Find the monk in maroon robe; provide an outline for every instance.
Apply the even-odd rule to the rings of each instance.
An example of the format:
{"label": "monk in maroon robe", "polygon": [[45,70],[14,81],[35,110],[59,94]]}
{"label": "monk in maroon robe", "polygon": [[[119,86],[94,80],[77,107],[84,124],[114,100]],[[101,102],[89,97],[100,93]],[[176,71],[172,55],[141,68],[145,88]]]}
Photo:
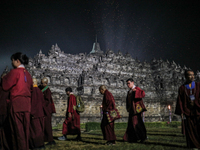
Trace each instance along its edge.
{"label": "monk in maroon robe", "polygon": [[180,87],[178,93],[178,95],[176,107],[175,114],[180,115],[181,115],[182,119],[185,118],[187,119],[184,122],[184,126],[182,126],[184,132],[186,136],[187,146],[189,148],[200,148],[200,83],[194,82],[194,72],[191,70],[186,70],[185,73],[186,82],[182,85]]}
{"label": "monk in maroon robe", "polygon": [[77,135],[76,140],[81,140],[80,122],[80,116],[78,112],[77,114],[76,107],[76,98],[74,94],[73,95],[71,87],[67,87],[65,90],[67,95],[69,96],[68,99],[68,105],[66,114],[66,118],[63,124],[63,128],[62,132],[63,136],[59,137],[58,136],[58,140],[67,140],[67,135]]}
{"label": "monk in maroon robe", "polygon": [[5,133],[6,128],[4,128],[8,125],[6,123],[7,115],[8,115],[7,112],[7,101],[9,97],[9,93],[7,90],[7,92],[3,90],[1,83],[0,84],[0,149],[5,150],[9,149],[6,138]]}
{"label": "monk in maroon robe", "polygon": [[113,95],[108,91],[104,85],[100,86],[99,89],[100,93],[104,95],[102,104],[103,116],[101,123],[101,128],[103,136],[103,139],[106,140],[107,140],[106,145],[115,145],[116,137],[114,130],[114,121],[109,123],[108,120],[106,113],[110,110],[113,110],[115,107],[115,101]]}
{"label": "monk in maroon robe", "polygon": [[48,81],[48,79],[47,78],[43,78],[41,82],[42,91],[44,96],[45,103],[44,108],[44,113],[45,117],[44,122],[44,142],[48,142],[47,145],[54,145],[56,144],[54,140],[53,141],[52,125],[51,120],[52,122],[52,113],[56,113],[56,112],[53,100],[51,95],[52,95],[50,90],[48,86],[47,87]]}
{"label": "monk in maroon robe", "polygon": [[44,148],[44,113],[43,108],[45,104],[45,100],[44,99],[43,94],[39,88],[38,89],[37,83],[37,79],[33,79],[33,88],[31,102],[31,111],[30,116],[31,114],[30,127],[30,135],[29,146],[31,149],[36,148]]}
{"label": "monk in maroon robe", "polygon": [[13,147],[12,148],[13,150],[17,149],[18,150],[28,150],[29,148],[29,132],[30,120],[31,102],[31,98],[32,84],[32,80],[31,76],[27,70],[25,69],[24,64],[28,64],[28,58],[27,56],[22,54],[23,53],[16,53],[11,56],[12,64],[14,68],[7,75],[2,78],[2,86],[5,91],[10,91],[10,123],[12,134],[11,136],[12,140]]}
{"label": "monk in maroon robe", "polygon": [[128,92],[126,100],[126,108],[129,113],[128,124],[127,130],[126,131],[124,137],[123,136],[124,141],[131,142],[136,142],[139,140],[141,141],[139,142],[144,142],[144,141],[147,137],[146,133],[146,129],[143,121],[141,116],[142,112],[146,111],[142,98],[145,97],[145,92],[138,87],[135,86],[132,78],[131,78],[126,81],[127,82],[127,86],[131,89]]}

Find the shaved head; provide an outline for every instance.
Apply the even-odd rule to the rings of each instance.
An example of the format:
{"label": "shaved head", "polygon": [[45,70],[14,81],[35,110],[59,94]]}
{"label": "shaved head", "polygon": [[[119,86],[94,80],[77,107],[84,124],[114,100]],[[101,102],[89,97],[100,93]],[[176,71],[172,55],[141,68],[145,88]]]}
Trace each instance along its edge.
{"label": "shaved head", "polygon": [[42,87],[46,87],[48,83],[48,80],[45,76],[41,81],[41,85]]}
{"label": "shaved head", "polygon": [[45,76],[42,80],[42,82],[46,83],[47,84],[48,84],[48,80]]}
{"label": "shaved head", "polygon": [[101,85],[99,88],[99,90],[106,90],[107,89],[105,85]]}
{"label": "shaved head", "polygon": [[33,78],[33,85],[37,85],[37,79],[35,78]]}
{"label": "shaved head", "polygon": [[104,94],[106,90],[106,86],[105,85],[101,85],[99,88],[99,92],[102,94]]}

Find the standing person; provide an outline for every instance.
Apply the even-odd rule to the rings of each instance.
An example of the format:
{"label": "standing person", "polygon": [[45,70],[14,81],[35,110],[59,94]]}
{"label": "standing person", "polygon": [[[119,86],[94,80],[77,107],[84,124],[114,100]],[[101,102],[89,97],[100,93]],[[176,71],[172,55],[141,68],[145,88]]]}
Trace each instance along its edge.
{"label": "standing person", "polygon": [[76,98],[74,94],[72,93],[72,89],[71,87],[67,87],[65,90],[66,94],[69,96],[68,99],[68,105],[66,113],[66,118],[63,124],[63,128],[62,132],[63,136],[59,137],[58,136],[58,140],[67,140],[67,135],[77,135],[76,140],[79,141],[81,140],[80,122],[80,116],[78,112],[77,114],[76,107]]}
{"label": "standing person", "polygon": [[43,108],[45,104],[45,100],[44,99],[43,94],[39,88],[38,89],[37,83],[37,79],[34,78],[33,81],[33,88],[31,100],[31,111],[30,116],[31,114],[30,127],[30,135],[29,146],[31,149],[36,148],[44,148],[44,115]]}
{"label": "standing person", "polygon": [[184,129],[186,137],[187,145],[188,148],[200,148],[200,97],[200,83],[195,82],[194,79],[194,72],[191,70],[186,70],[185,73],[186,82],[182,85],[180,87],[178,93],[178,95],[176,107],[175,114],[180,115],[182,119],[185,118],[187,119],[184,121]]}
{"label": "standing person", "polygon": [[[9,98],[9,91],[4,91],[2,87],[2,82],[0,79],[0,149],[2,150],[9,149],[5,135],[5,127],[7,126],[6,122],[7,116],[8,115],[7,112],[7,101]],[[0,77],[2,78],[4,75],[4,74]]]}
{"label": "standing person", "polygon": [[138,87],[135,86],[132,78],[130,78],[126,81],[127,83],[127,85],[130,90],[128,91],[126,101],[126,108],[129,113],[128,124],[127,130],[126,131],[124,137],[123,136],[124,141],[131,142],[136,142],[139,140],[141,141],[139,142],[144,142],[144,141],[147,137],[146,133],[146,129],[144,123],[142,119],[142,112],[146,111],[146,109],[142,99],[143,98],[145,97],[145,92]]}
{"label": "standing person", "polygon": [[18,150],[28,150],[29,148],[29,134],[30,120],[31,102],[32,80],[31,76],[27,70],[25,69],[24,65],[28,64],[28,60],[29,60],[27,56],[22,54],[23,53],[17,52],[19,53],[16,53],[11,56],[12,64],[14,68],[5,76],[3,77],[2,82],[2,86],[5,91],[10,91],[10,123],[12,134],[11,139],[12,137],[13,150],[17,149]]}
{"label": "standing person", "polygon": [[56,113],[56,112],[53,100],[51,95],[52,95],[50,90],[47,84],[48,84],[48,80],[47,78],[43,78],[41,81],[41,88],[43,89],[41,89],[43,93],[45,102],[44,110],[45,114],[43,115],[45,115],[44,124],[44,142],[48,142],[47,145],[54,145],[56,144],[54,140],[53,139],[52,126],[51,122],[52,118],[52,113]]}
{"label": "standing person", "polygon": [[115,145],[116,137],[114,130],[114,121],[109,123],[108,121],[107,114],[106,114],[109,110],[113,110],[115,106],[115,101],[113,95],[105,88],[107,87],[103,85],[99,87],[99,90],[102,95],[104,95],[102,104],[103,116],[101,123],[101,128],[103,135],[104,140],[107,140],[106,145]]}

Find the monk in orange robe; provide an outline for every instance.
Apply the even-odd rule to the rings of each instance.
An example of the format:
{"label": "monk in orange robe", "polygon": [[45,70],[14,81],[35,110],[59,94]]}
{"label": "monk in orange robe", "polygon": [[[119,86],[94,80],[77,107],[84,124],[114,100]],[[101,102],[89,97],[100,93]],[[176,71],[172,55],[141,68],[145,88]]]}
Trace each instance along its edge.
{"label": "monk in orange robe", "polygon": [[115,101],[113,95],[108,91],[104,85],[100,86],[99,89],[100,93],[104,95],[102,104],[103,116],[101,123],[101,128],[103,136],[103,139],[106,140],[107,140],[106,145],[115,145],[116,137],[114,130],[114,121],[109,123],[108,120],[106,113],[110,110],[113,110],[115,106]]}
{"label": "monk in orange robe", "polygon": [[200,148],[200,83],[194,82],[194,72],[191,70],[186,70],[185,73],[186,82],[182,85],[181,85],[179,89],[176,107],[175,114],[180,115],[183,120],[185,120],[184,122],[184,126],[181,127],[183,128],[182,130],[183,132],[186,136],[187,147],[190,148]]}
{"label": "monk in orange robe", "polygon": [[78,112],[76,110],[76,98],[72,92],[72,88],[71,87],[67,87],[65,90],[67,95],[69,96],[68,99],[68,105],[66,114],[66,118],[63,124],[63,127],[62,132],[63,136],[59,137],[58,136],[58,140],[67,140],[67,135],[77,135],[76,140],[79,141],[81,140],[80,122],[80,116]]}
{"label": "monk in orange robe", "polygon": [[145,105],[144,104],[142,98],[145,97],[145,92],[138,87],[135,86],[132,78],[131,78],[126,81],[128,86],[130,90],[128,92],[126,100],[126,108],[129,113],[128,124],[128,126],[126,131],[124,137],[123,136],[124,141],[131,142],[136,142],[139,140],[141,141],[139,142],[144,142],[147,137],[146,133],[146,129],[143,121],[141,116],[142,112],[146,111]]}

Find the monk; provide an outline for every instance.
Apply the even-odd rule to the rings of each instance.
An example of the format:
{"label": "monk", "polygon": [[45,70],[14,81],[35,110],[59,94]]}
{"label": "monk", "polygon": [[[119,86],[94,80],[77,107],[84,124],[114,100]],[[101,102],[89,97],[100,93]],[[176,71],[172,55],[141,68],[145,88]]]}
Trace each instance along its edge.
{"label": "monk", "polygon": [[[8,90],[7,92],[2,89],[2,82],[0,82],[0,148],[1,150],[5,150],[9,149],[5,135],[5,131],[6,129],[5,127],[7,126],[6,121],[8,115],[7,112],[7,101],[9,98],[9,94]],[[3,74],[1,77],[2,77],[5,75]]]}
{"label": "monk", "polygon": [[106,113],[110,110],[113,110],[115,106],[115,101],[113,95],[105,88],[107,87],[103,85],[99,87],[99,90],[102,95],[104,95],[102,104],[103,116],[101,123],[101,128],[103,136],[103,139],[107,141],[105,145],[115,145],[116,137],[114,130],[114,121],[109,123],[108,120]]}
{"label": "monk", "polygon": [[80,122],[80,116],[78,112],[77,114],[76,107],[76,98],[74,94],[72,93],[72,89],[71,87],[67,87],[65,90],[65,91],[68,96],[68,105],[66,113],[66,118],[63,124],[63,127],[62,132],[63,136],[59,137],[58,136],[58,140],[67,140],[67,135],[77,135],[76,139],[74,140],[80,141],[81,139]]}
{"label": "monk", "polygon": [[44,113],[43,108],[45,104],[45,100],[44,99],[43,94],[39,88],[38,89],[37,83],[37,79],[34,78],[33,81],[33,88],[31,102],[31,111],[30,116],[31,114],[30,127],[30,137],[29,144],[30,149],[39,148],[44,148]]}
{"label": "monk", "polygon": [[2,78],[2,86],[5,91],[10,91],[10,123],[12,134],[11,136],[13,145],[12,150],[28,150],[29,148],[29,133],[30,121],[31,101],[31,94],[33,85],[31,76],[27,70],[25,69],[24,65],[27,65],[29,60],[27,56],[19,52],[20,53],[16,53],[11,56],[12,64],[14,68],[8,74]]}
{"label": "monk", "polygon": [[126,108],[129,113],[128,124],[127,130],[126,131],[124,137],[123,136],[124,141],[131,142],[136,142],[139,140],[141,141],[139,142],[144,142],[147,137],[146,130],[144,123],[141,116],[142,112],[146,111],[146,109],[142,99],[143,98],[145,97],[145,92],[138,87],[135,86],[132,78],[130,78],[126,81],[127,83],[127,85],[130,90],[128,91],[126,101]]}
{"label": "monk", "polygon": [[44,142],[48,142],[47,145],[54,145],[56,144],[54,140],[53,141],[52,125],[51,123],[52,113],[56,113],[56,112],[53,100],[51,94],[51,92],[48,86],[48,80],[46,77],[41,80],[41,88],[43,89],[41,89],[43,93],[45,102],[44,111],[45,118],[44,121]]}
{"label": "monk", "polygon": [[191,70],[186,70],[185,73],[186,82],[182,85],[180,87],[178,93],[178,95],[176,107],[175,114],[180,115],[182,119],[185,118],[187,119],[184,121],[183,131],[184,131],[186,136],[187,146],[189,148],[200,148],[200,83],[195,82],[194,79],[194,72]]}

